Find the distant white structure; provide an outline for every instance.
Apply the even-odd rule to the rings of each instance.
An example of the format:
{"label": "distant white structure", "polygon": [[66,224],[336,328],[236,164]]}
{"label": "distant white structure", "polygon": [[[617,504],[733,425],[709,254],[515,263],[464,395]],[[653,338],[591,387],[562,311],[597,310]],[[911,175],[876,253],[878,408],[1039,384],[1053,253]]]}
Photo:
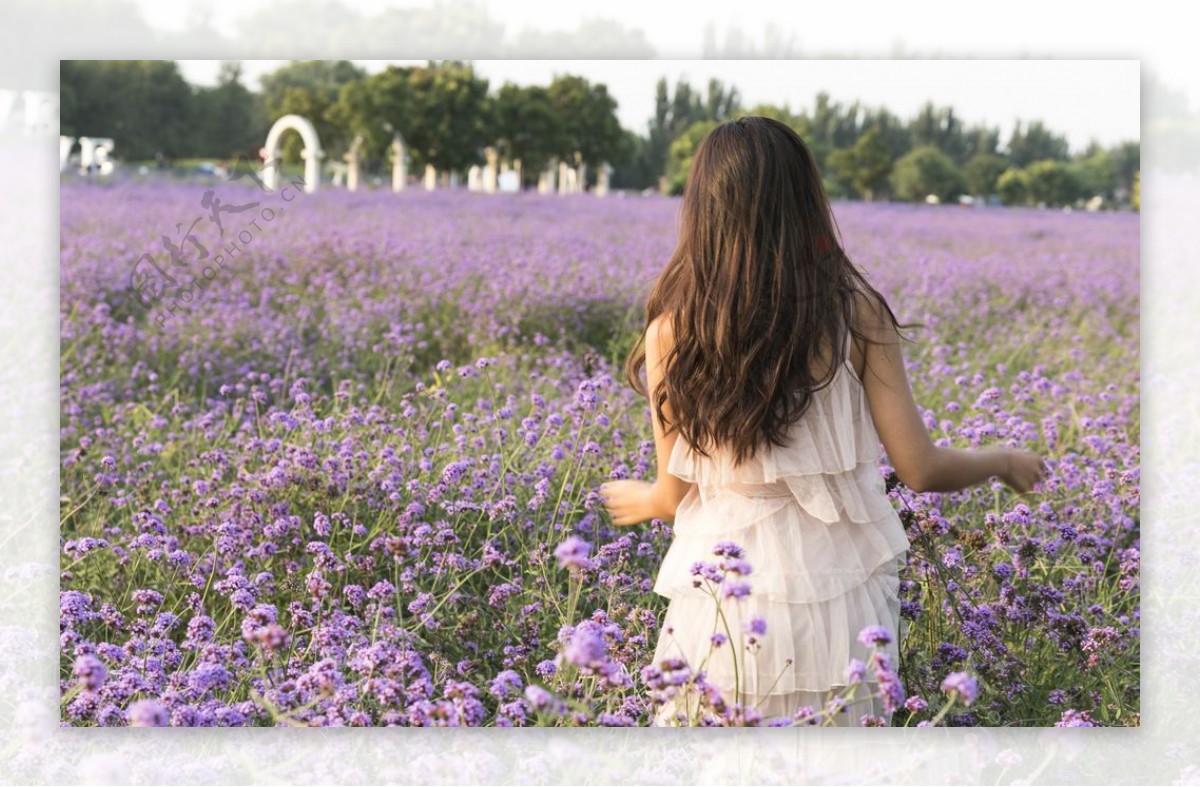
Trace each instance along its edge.
{"label": "distant white structure", "polygon": [[392,192],[399,192],[405,190],[407,183],[407,154],[406,147],[399,133],[394,135],[391,147],[392,163],[393,170],[392,175]]}
{"label": "distant white structure", "polygon": [[558,192],[560,195],[573,193],[576,191],[577,175],[577,171],[573,168],[568,166],[566,162],[559,162],[558,169]]}
{"label": "distant white structure", "polygon": [[509,169],[501,173],[498,180],[499,191],[503,193],[515,193],[520,191],[520,177],[516,171]]}
{"label": "distant white structure", "polygon": [[477,192],[482,190],[482,169],[477,165],[472,165],[468,171],[468,190],[472,192]]}
{"label": "distant white structure", "polygon": [[595,188],[595,194],[598,198],[607,196],[610,186],[610,177],[613,171],[613,167],[606,162],[602,163],[597,172],[597,184]]}
{"label": "distant white structure", "polygon": [[497,189],[498,174],[497,169],[498,151],[493,147],[487,147],[484,152],[486,161],[486,164],[483,170],[483,191],[486,193],[495,193]]}
{"label": "distant white structure", "polygon": [[553,194],[556,190],[556,176],[558,171],[557,160],[552,158],[547,163],[546,169],[540,172],[537,189],[539,194]]}
{"label": "distant white structure", "polygon": [[346,163],[346,186],[349,191],[356,191],[358,187],[360,176],[360,151],[364,140],[361,134],[356,136],[349,149],[344,155],[344,159]]}
{"label": "distant white structure", "polygon": [[347,181],[347,176],[349,169],[349,164],[338,162],[331,162],[329,166],[332,172],[331,185],[336,188],[345,185]]}
{"label": "distant white structure", "polygon": [[[60,172],[64,172],[69,162],[70,154],[74,146],[75,138],[70,136],[60,136]],[[0,127],[2,127],[2,121],[0,121]]]}
{"label": "distant white structure", "polygon": [[302,157],[305,161],[304,191],[310,193],[317,192],[320,181],[320,161],[324,156],[315,127],[306,119],[298,115],[285,115],[277,120],[270,130],[261,154],[266,164],[263,169],[263,184],[273,191],[280,182],[279,173],[280,143],[284,134],[289,131],[299,132],[305,146],[302,152]]}
{"label": "distant white structure", "polygon": [[424,186],[425,190],[430,191],[436,190],[437,186],[437,172],[432,164],[426,164],[424,179]]}
{"label": "distant white structure", "polygon": [[113,163],[109,158],[109,154],[113,149],[115,141],[110,138],[80,137],[80,174],[87,175],[92,174],[94,167],[97,174],[104,175],[110,175],[113,170]]}

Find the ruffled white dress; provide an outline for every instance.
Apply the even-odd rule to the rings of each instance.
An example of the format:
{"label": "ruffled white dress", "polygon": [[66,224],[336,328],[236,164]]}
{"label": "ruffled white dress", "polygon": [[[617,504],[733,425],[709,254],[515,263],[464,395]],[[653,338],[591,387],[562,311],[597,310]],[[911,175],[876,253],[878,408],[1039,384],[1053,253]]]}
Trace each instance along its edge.
{"label": "ruffled white dress", "polygon": [[[704,669],[707,683],[718,685],[725,700],[752,705],[765,719],[794,715],[804,705],[820,711],[831,696],[847,696],[846,666],[853,657],[867,662],[871,649],[858,641],[858,633],[868,625],[884,625],[893,638],[883,649],[899,669],[898,639],[903,636],[899,611],[899,571],[906,562],[910,542],[888,497],[878,463],[881,448],[862,385],[850,360],[848,347],[831,384],[814,393],[809,409],[794,426],[787,447],[768,446],[738,468],[721,452],[702,457],[679,437],[669,460],[669,473],[696,485],[680,503],[673,525],[673,540],[658,573],[654,591],[670,599],[654,656],[656,666],[668,658],[684,658],[693,670]],[[753,571],[746,577],[752,593],[740,599],[722,599],[720,609],[704,584],[696,588],[692,567],[696,562],[719,563],[712,547],[723,540],[740,544]],[[868,667],[866,681],[835,717],[837,726],[856,726],[868,712],[891,721],[875,693],[874,676]],[[653,721],[657,727],[681,724],[675,714],[697,709],[697,699],[682,695],[664,706]],[[757,616],[766,622],[765,634],[748,649],[743,626]],[[714,647],[713,633],[725,634],[729,641]]]}

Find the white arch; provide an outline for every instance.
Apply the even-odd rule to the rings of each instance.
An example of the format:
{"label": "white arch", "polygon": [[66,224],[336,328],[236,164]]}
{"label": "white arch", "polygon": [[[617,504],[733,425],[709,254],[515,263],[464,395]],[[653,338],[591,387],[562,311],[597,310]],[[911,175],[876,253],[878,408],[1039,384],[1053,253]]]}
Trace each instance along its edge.
{"label": "white arch", "polygon": [[283,136],[289,129],[299,133],[304,143],[302,157],[305,161],[305,191],[309,193],[317,191],[320,180],[320,161],[325,155],[320,146],[319,137],[313,125],[304,117],[292,114],[283,116],[277,120],[270,130],[262,152],[265,161],[270,166],[264,166],[263,179],[264,185],[273,190],[279,185],[279,162],[270,163],[280,157],[280,143]]}

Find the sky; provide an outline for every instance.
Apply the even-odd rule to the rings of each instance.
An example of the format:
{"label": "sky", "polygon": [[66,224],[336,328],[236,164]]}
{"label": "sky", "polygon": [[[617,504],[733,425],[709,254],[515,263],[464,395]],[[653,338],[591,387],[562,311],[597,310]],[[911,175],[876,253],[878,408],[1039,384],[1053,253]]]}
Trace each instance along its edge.
{"label": "sky", "polygon": [[[1006,141],[1015,121],[1041,120],[1052,130],[1066,136],[1074,153],[1094,139],[1105,146],[1140,138],[1140,67],[1137,60],[827,60],[658,60],[477,60],[474,67],[496,87],[508,80],[520,84],[548,84],[556,73],[574,73],[605,84],[618,103],[618,116],[623,126],[643,134],[653,113],[655,82],[664,75],[673,86],[680,77],[702,90],[711,76],[738,87],[745,109],[758,103],[787,104],[794,110],[813,107],[817,92],[825,89],[833,100],[847,104],[856,99],[871,107],[883,106],[907,120],[927,101],[952,108],[967,125],[980,122],[1001,128],[1001,141]],[[214,85],[220,61],[180,60],[181,71],[192,84]],[[243,61],[248,84],[257,89],[259,77],[286,62],[279,60]],[[356,61],[370,72],[381,70],[388,62],[403,64],[425,61]]]}

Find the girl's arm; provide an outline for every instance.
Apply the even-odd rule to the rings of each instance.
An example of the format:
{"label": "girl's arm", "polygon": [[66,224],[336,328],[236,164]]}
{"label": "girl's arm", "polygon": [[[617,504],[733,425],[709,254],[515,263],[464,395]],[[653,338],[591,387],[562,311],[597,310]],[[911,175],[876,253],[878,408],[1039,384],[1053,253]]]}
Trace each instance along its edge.
{"label": "girl's arm", "polygon": [[899,336],[879,303],[869,302],[865,296],[857,296],[856,311],[861,316],[859,328],[876,343],[867,343],[865,371],[863,382],[875,427],[899,478],[905,485],[918,492],[940,492],[955,491],[987,481],[991,476],[997,476],[1019,493],[1027,492],[1044,475],[1045,467],[1040,457],[1031,452],[1003,447],[976,449],[959,449],[935,446],[931,440],[913,399],[903,362]]}
{"label": "girl's arm", "polygon": [[[620,480],[610,481],[600,486],[600,494],[616,525],[630,525],[657,518],[668,522],[673,521],[679,504],[694,485],[670,474],[667,468],[678,434],[675,428],[667,435],[652,405],[650,409],[657,460],[657,473],[655,481]],[[662,362],[675,343],[670,321],[660,316],[648,326],[645,342],[647,379],[649,389],[652,393],[663,377]],[[664,403],[664,413],[669,421],[675,420],[669,402]]]}

